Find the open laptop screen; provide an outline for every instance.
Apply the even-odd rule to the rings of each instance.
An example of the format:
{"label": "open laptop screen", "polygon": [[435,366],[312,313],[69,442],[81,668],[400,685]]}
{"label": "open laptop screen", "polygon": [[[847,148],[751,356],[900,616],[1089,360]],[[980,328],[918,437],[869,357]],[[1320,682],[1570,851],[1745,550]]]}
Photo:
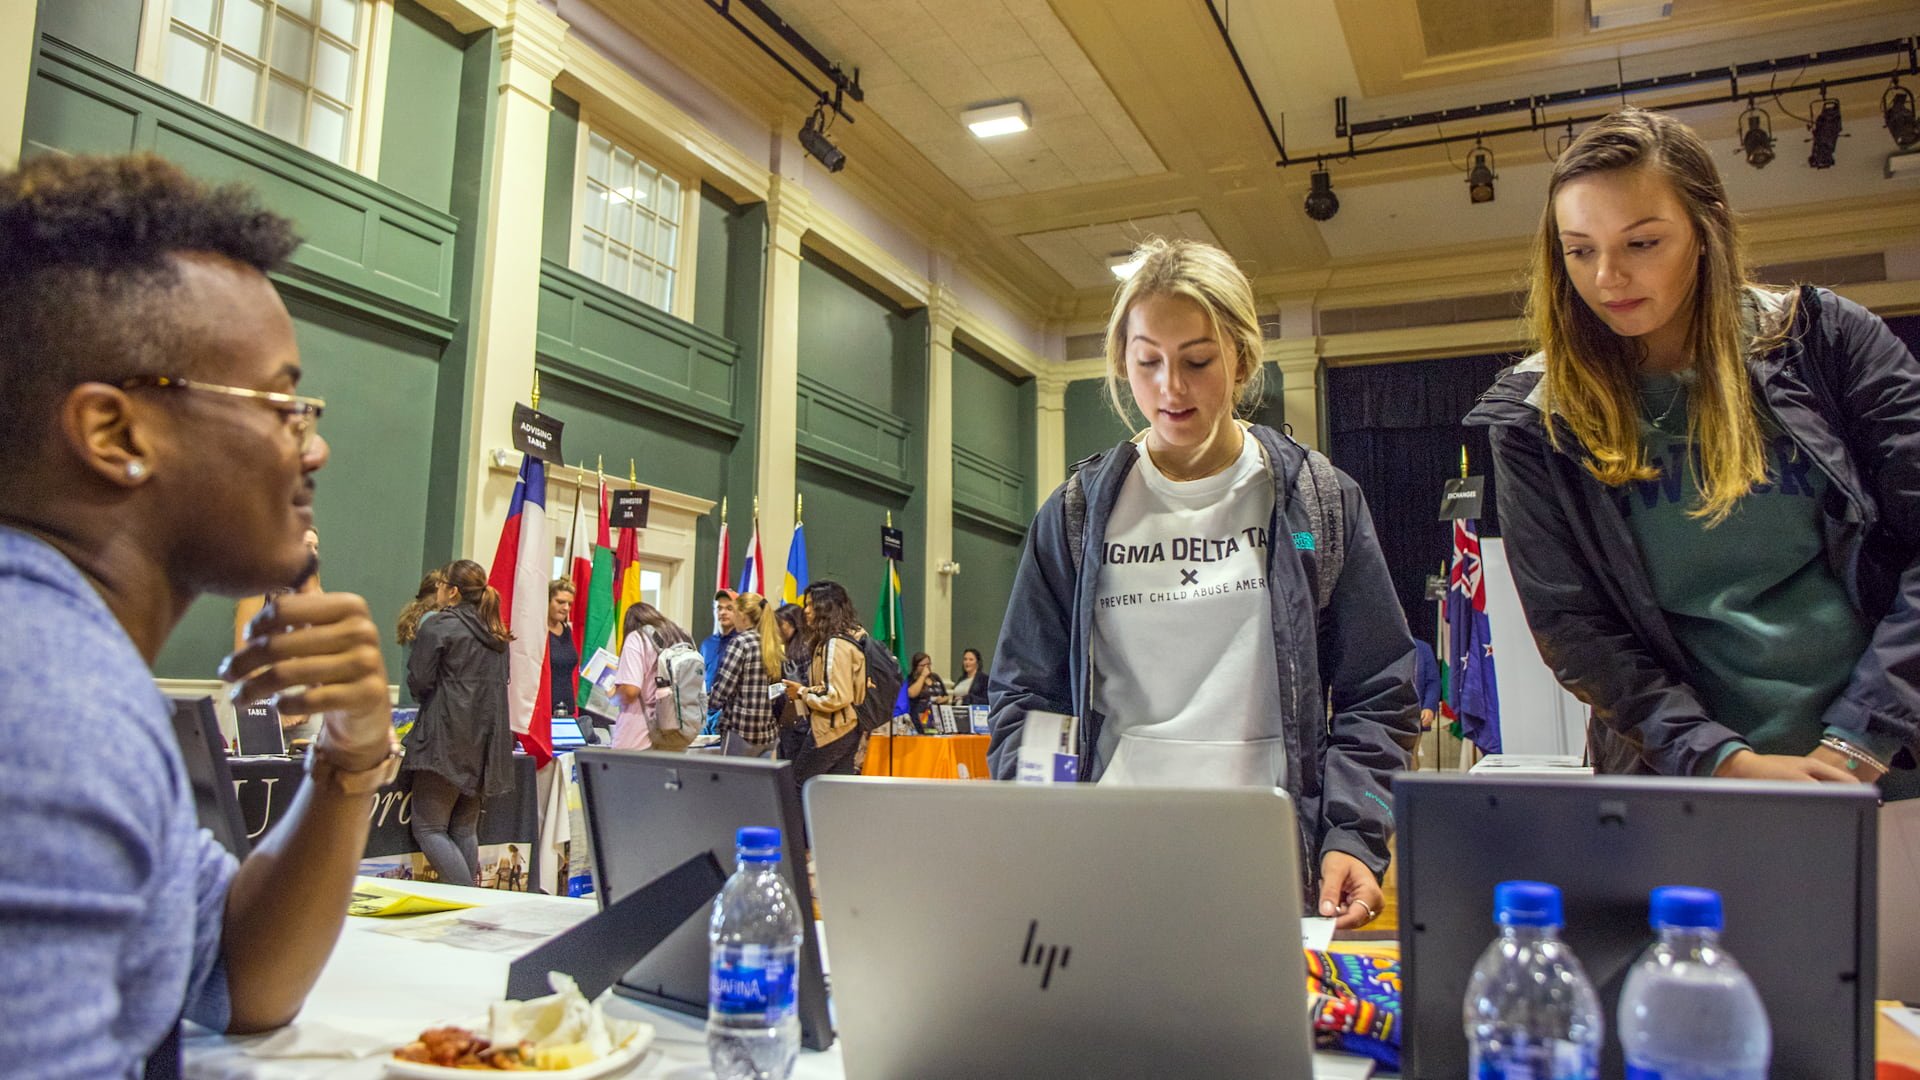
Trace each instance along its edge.
{"label": "open laptop screen", "polygon": [[251,847],[228,765],[225,746],[211,697],[173,699],[173,722],[192,792],[199,824],[210,830],[218,841],[238,858],[245,858]]}

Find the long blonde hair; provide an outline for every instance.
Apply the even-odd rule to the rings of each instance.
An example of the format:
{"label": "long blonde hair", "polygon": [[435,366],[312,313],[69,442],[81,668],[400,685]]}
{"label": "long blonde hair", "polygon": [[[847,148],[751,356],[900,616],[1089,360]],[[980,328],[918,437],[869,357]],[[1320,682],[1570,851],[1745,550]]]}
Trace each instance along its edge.
{"label": "long blonde hair", "polygon": [[416,639],[419,621],[427,614],[438,609],[437,601],[439,590],[448,584],[444,569],[436,568],[428,571],[421,581],[415,598],[402,609],[398,618],[396,633],[397,643],[403,646],[409,645]]}
{"label": "long blonde hair", "polygon": [[[1696,378],[1689,392],[1688,436],[1699,450],[1701,505],[1688,513],[1712,526],[1724,520],[1753,485],[1766,480],[1764,448],[1746,366],[1749,349],[1768,347],[1778,336],[1750,340],[1741,312],[1748,282],[1740,239],[1718,170],[1697,135],[1683,123],[1663,114],[1628,108],[1605,117],[1583,131],[1555,163],[1533,252],[1527,316],[1545,363],[1544,391],[1549,439],[1559,449],[1558,417],[1586,449],[1588,471],[1611,487],[1658,478],[1641,438],[1638,372],[1646,351],[1638,341],[1615,334],[1580,298],[1565,267],[1555,208],[1556,194],[1576,177],[1646,168],[1667,181],[1685,209],[1700,249],[1687,342]],[[1675,461],[1667,468],[1688,469],[1687,461]]]}
{"label": "long blonde hair", "polygon": [[1143,242],[1132,255],[1137,270],[1117,287],[1106,334],[1105,345],[1108,399],[1116,414],[1129,425],[1135,422],[1125,364],[1128,322],[1132,307],[1141,300],[1162,296],[1181,296],[1199,305],[1213,327],[1214,337],[1234,363],[1233,385],[1236,410],[1244,411],[1259,400],[1263,368],[1263,342],[1252,286],[1230,255],[1215,246],[1188,240],[1168,240],[1155,237]]}
{"label": "long blonde hair", "polygon": [[741,593],[734,599],[734,609],[747,625],[758,632],[763,667],[769,680],[777,680],[782,677],[785,651],[784,644],[779,633],[774,609],[761,595],[752,593]]}

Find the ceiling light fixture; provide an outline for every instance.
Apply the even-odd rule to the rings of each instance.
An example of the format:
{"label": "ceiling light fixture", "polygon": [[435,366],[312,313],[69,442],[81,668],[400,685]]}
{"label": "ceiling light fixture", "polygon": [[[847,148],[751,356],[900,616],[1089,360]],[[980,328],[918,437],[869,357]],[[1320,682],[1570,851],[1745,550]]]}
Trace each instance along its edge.
{"label": "ceiling light fixture", "polygon": [[1310,191],[1304,201],[1305,212],[1314,221],[1324,222],[1333,218],[1339,210],[1339,201],[1332,188],[1331,177],[1324,163],[1324,159],[1320,159],[1310,178]]}
{"label": "ceiling light fixture", "polygon": [[825,105],[816,108],[798,134],[798,139],[805,152],[816,159],[831,173],[839,173],[846,163],[846,154],[828,139],[826,132]]}
{"label": "ceiling light fixture", "polygon": [[1495,183],[1498,174],[1494,171],[1494,154],[1477,142],[1469,157],[1470,165],[1467,180],[1471,204],[1491,203],[1496,198]]}
{"label": "ceiling light fixture", "polygon": [[1904,151],[1920,143],[1920,118],[1916,118],[1915,98],[1912,92],[1901,86],[1896,79],[1883,95],[1882,104],[1884,124],[1898,147]]}
{"label": "ceiling light fixture", "polygon": [[1023,101],[1016,99],[965,109],[961,115],[962,121],[976,137],[986,139],[1022,132],[1031,128],[1031,118],[1027,107]]}
{"label": "ceiling light fixture", "polygon": [[1750,96],[1747,110],[1742,113],[1738,123],[1743,130],[1740,136],[1741,150],[1750,166],[1756,169],[1763,168],[1775,159],[1775,139],[1771,130],[1770,116],[1765,110],[1758,108]]}
{"label": "ceiling light fixture", "polygon": [[1842,117],[1840,103],[1835,99],[1826,96],[1823,84],[1821,97],[1814,102],[1817,111],[1810,128],[1812,145],[1808,159],[1809,166],[1815,169],[1826,169],[1834,166],[1838,138],[1842,135]]}
{"label": "ceiling light fixture", "polygon": [[1140,268],[1144,262],[1144,257],[1132,251],[1122,251],[1110,254],[1106,260],[1106,265],[1118,281],[1128,281]]}

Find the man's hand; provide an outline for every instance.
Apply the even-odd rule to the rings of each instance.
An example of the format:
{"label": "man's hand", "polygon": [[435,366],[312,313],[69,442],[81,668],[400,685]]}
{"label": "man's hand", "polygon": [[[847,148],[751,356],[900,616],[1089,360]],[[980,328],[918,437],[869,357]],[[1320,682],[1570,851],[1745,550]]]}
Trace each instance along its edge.
{"label": "man's hand", "polygon": [[1422,731],[1432,730],[1435,714],[1434,710],[1424,708],[1420,710],[1420,723]]}
{"label": "man's hand", "polygon": [[1324,917],[1337,917],[1335,929],[1354,929],[1373,921],[1384,905],[1383,892],[1374,873],[1354,856],[1338,851],[1328,851],[1322,856],[1319,914]]}
{"label": "man's hand", "polygon": [[1730,755],[1714,772],[1715,777],[1843,783],[1861,782],[1861,778],[1842,767],[1814,755],[1803,756],[1761,754],[1742,748]]}
{"label": "man's hand", "polygon": [[386,670],[380,648],[380,633],[362,597],[346,593],[285,594],[270,600],[248,624],[246,645],[221,663],[219,675],[233,685],[229,693],[236,703],[254,702],[278,695],[278,706],[285,712],[321,715],[330,762],[348,773],[372,767],[388,755],[392,727]]}

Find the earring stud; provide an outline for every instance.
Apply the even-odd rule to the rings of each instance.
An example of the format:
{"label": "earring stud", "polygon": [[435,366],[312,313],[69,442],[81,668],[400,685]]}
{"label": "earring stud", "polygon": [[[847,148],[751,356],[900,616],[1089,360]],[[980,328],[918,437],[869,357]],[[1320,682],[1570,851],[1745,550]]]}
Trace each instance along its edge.
{"label": "earring stud", "polygon": [[139,461],[129,461],[125,467],[125,475],[130,480],[141,480],[146,474],[147,470],[145,464]]}

